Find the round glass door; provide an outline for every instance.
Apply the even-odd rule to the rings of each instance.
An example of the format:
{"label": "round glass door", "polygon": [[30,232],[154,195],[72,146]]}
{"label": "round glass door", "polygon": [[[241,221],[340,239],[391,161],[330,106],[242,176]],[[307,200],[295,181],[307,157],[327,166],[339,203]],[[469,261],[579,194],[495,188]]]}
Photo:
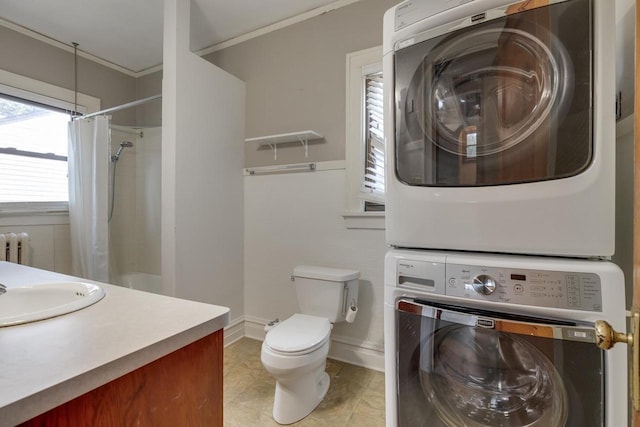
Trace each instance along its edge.
{"label": "round glass door", "polygon": [[[570,63],[560,49],[553,53],[548,46],[551,40],[543,41],[533,34],[515,28],[487,28],[477,31],[464,32],[452,38],[445,39],[424,58],[423,66],[417,69],[408,91],[415,92],[417,98],[407,97],[409,101],[424,106],[424,112],[418,118],[422,134],[437,146],[449,152],[463,156],[483,156],[497,153],[514,146],[527,138],[547,119],[552,108],[559,109],[572,82],[566,76],[571,76]],[[412,106],[405,106],[404,111],[412,111]]]}
{"label": "round glass door", "polygon": [[424,345],[420,362],[420,379],[424,393],[443,422],[452,426],[489,427],[523,426],[550,427],[564,426],[567,420],[568,408],[568,397],[561,378],[553,364],[540,350],[518,335],[501,332],[496,330],[456,325],[438,329]]}
{"label": "round glass door", "polygon": [[395,111],[393,148],[395,175],[388,175],[409,186],[462,187],[508,185],[566,178],[587,171],[593,160],[594,53],[592,26],[593,19],[590,0],[569,0],[508,14],[487,12],[486,19],[476,23],[463,22],[432,28],[395,44],[394,51],[393,95]]}

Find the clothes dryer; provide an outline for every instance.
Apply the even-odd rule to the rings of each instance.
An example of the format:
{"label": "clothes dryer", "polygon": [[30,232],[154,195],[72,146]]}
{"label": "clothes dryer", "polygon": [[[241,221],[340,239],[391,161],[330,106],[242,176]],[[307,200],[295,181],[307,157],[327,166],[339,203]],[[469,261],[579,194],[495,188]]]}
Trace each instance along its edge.
{"label": "clothes dryer", "polygon": [[609,0],[546,0],[542,1],[476,0],[407,0],[386,12],[384,19],[384,71],[387,156],[386,167],[386,235],[388,244],[401,247],[606,258],[614,253],[615,104],[614,9]]}

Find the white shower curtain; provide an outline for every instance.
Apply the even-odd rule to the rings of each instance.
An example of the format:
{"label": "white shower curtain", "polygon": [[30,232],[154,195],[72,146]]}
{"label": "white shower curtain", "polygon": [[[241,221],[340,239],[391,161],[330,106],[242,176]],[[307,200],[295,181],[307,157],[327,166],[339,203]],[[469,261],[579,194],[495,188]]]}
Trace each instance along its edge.
{"label": "white shower curtain", "polygon": [[108,282],[109,276],[108,184],[109,186],[110,118],[105,116],[98,116],[93,118],[73,120],[69,125],[69,150],[68,154],[69,176],[69,210],[73,275],[102,282]]}

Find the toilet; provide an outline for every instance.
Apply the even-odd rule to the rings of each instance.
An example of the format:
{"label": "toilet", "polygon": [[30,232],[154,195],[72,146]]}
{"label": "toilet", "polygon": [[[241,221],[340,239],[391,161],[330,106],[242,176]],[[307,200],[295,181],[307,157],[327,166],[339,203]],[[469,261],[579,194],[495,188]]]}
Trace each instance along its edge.
{"label": "toilet", "polygon": [[300,311],[269,329],[262,346],[261,359],[266,370],[276,378],[276,385],[273,412],[273,419],[280,424],[290,424],[298,421],[310,414],[324,398],[329,388],[329,376],[325,371],[330,342],[330,334],[333,323],[344,321],[353,322],[357,311],[358,287],[359,271],[313,266],[296,266],[291,277],[294,282]]}

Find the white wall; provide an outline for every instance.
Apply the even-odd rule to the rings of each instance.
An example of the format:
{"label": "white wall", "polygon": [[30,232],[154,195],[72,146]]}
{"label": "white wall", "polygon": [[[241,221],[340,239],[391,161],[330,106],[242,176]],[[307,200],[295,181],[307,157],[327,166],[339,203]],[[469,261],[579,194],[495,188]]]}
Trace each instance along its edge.
{"label": "white wall", "polygon": [[64,215],[44,216],[27,216],[11,218],[4,217],[0,221],[0,233],[14,232],[12,233],[25,232],[30,235],[31,258],[30,265],[34,267],[66,274],[71,274],[71,261],[70,236],[68,215]]}
{"label": "white wall", "polygon": [[137,258],[137,266],[135,271],[159,275],[161,271],[160,261],[161,255],[161,163],[162,159],[161,144],[162,127],[144,128],[141,135],[138,139],[137,147],[135,184],[137,197],[136,198],[135,227]]}
{"label": "white wall", "polygon": [[227,306],[231,309],[231,320],[243,316],[243,168],[245,95],[243,82],[189,51],[190,0],[165,0],[164,56],[162,123],[162,278],[164,291],[178,297]]}
{"label": "white wall", "polygon": [[384,230],[346,229],[342,215],[345,210],[345,170],[335,170],[255,176],[245,176],[245,303],[247,336],[263,339],[262,327],[266,321],[278,318],[282,320],[299,311],[294,286],[290,279],[294,266],[302,264],[354,269],[361,271],[358,316],[354,324],[342,323],[336,324],[332,332],[333,341],[330,356],[382,370],[383,326],[383,262],[386,249]]}

